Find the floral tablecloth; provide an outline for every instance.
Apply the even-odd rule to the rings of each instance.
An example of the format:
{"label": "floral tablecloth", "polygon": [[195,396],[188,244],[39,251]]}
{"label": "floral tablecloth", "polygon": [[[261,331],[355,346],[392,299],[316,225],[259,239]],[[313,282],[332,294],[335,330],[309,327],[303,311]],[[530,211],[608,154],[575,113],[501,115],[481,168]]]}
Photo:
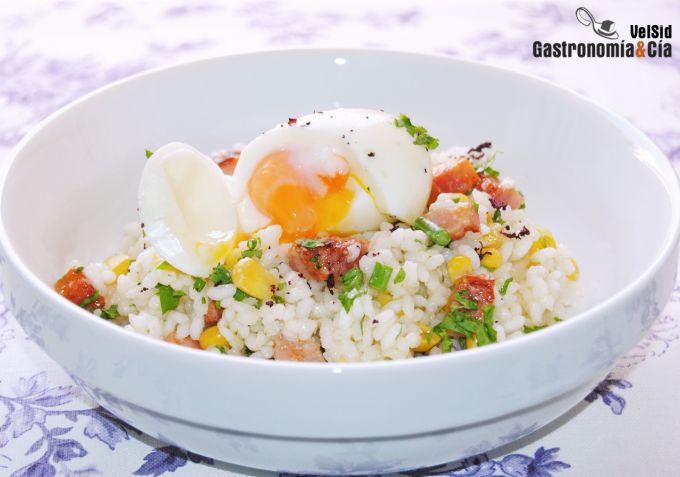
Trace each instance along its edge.
{"label": "floral tablecloth", "polygon": [[[274,48],[318,46],[352,46],[429,52],[477,60],[539,75],[589,96],[632,121],[658,143],[678,169],[680,165],[680,50],[665,58],[535,58],[531,52],[534,41],[598,42],[591,28],[578,23],[574,13],[579,4],[563,0],[556,2],[505,1],[495,2],[460,2],[401,0],[325,2],[269,0],[222,2],[216,0],[122,1],[92,2],[84,0],[24,1],[0,4],[0,164],[17,141],[42,118],[70,101],[102,85],[150,67],[214,55]],[[680,283],[649,335],[616,366],[611,375],[565,416],[554,423],[504,448],[449,465],[406,473],[413,476],[440,475],[475,477],[509,476],[516,477],[591,476],[598,475],[641,476],[679,475],[680,409],[676,400],[680,393]],[[7,309],[0,287],[0,476],[190,476],[272,475],[215,461],[159,442],[118,421],[83,395],[68,376],[27,338]],[[675,0],[651,2],[620,2],[609,0],[587,6],[598,21],[613,19],[622,38],[631,41],[628,24],[662,24],[680,27],[680,4]]]}

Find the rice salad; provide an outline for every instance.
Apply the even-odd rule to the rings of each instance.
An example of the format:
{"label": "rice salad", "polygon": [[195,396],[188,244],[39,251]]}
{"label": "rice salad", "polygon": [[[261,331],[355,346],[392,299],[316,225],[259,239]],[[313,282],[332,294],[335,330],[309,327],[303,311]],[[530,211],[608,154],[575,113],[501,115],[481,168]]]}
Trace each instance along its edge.
{"label": "rice salad", "polygon": [[[386,213],[373,229],[350,234],[316,230],[311,234],[291,235],[289,223],[269,223],[248,233],[240,230],[220,246],[219,262],[197,275],[165,251],[163,241],[151,239],[148,221],[126,224],[119,251],[102,262],[83,264],[75,260],[55,286],[58,292],[98,317],[153,338],[220,354],[284,360],[342,362],[390,360],[460,351],[522,336],[566,319],[577,293],[579,271],[575,260],[550,232],[530,222],[524,200],[512,181],[496,171],[490,142],[471,148],[453,148],[437,154],[425,128],[409,131],[410,121],[403,115],[395,119],[395,130],[409,135],[415,146],[425,150],[430,164],[430,185],[415,220],[405,221]],[[213,155],[212,162],[227,176],[246,157],[241,147]],[[467,169],[474,167],[470,185],[460,186],[462,161]]]}

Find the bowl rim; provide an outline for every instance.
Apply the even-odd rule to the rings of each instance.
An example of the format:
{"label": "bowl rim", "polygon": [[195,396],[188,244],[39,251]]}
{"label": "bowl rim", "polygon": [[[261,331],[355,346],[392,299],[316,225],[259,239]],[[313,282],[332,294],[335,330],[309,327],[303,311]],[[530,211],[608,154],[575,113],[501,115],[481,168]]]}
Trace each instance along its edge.
{"label": "bowl rim", "polygon": [[411,61],[430,61],[456,63],[462,68],[474,68],[493,74],[498,74],[542,86],[601,115],[606,121],[622,129],[632,142],[643,145],[651,154],[651,160],[645,160],[646,166],[653,170],[669,201],[671,225],[654,258],[637,277],[612,295],[563,321],[540,331],[490,346],[475,348],[464,353],[449,353],[413,359],[386,360],[365,362],[334,362],[314,363],[252,359],[243,356],[219,355],[176,345],[128,330],[104,320],[93,320],[90,312],[77,307],[56,293],[51,286],[39,279],[19,257],[9,239],[0,207],[0,249],[22,279],[27,282],[46,300],[61,313],[82,320],[76,326],[81,325],[112,328],[108,332],[120,333],[121,339],[136,341],[137,345],[151,347],[160,353],[185,353],[189,359],[202,360],[211,365],[246,364],[255,369],[274,366],[279,369],[303,370],[341,375],[345,371],[353,373],[377,371],[446,362],[468,362],[499,354],[512,352],[516,347],[551,339],[557,333],[570,327],[582,326],[618,303],[638,293],[657,273],[672,255],[680,239],[680,185],[677,174],[667,157],[649,137],[625,119],[595,101],[567,88],[530,73],[516,71],[509,68],[461,58],[454,58],[443,54],[414,52],[394,49],[321,47],[317,48],[281,48],[212,56],[155,67],[104,85],[66,104],[36,124],[11,150],[0,170],[0,206],[9,175],[29,143],[46,127],[80,105],[99,95],[130,83],[207,63],[218,63],[247,58],[266,60],[269,56],[310,56],[310,61],[315,57],[372,56],[377,59],[383,56],[407,58]]}

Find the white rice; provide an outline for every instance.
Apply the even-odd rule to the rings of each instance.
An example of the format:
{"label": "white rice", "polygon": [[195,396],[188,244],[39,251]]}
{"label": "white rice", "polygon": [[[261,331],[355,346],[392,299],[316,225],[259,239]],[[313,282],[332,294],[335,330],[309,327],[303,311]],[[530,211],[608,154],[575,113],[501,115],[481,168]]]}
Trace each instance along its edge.
{"label": "white rice", "polygon": [[[574,279],[575,263],[563,246],[543,248],[530,255],[530,250],[541,232],[527,220],[525,210],[513,210],[508,207],[501,211],[501,219],[512,232],[527,228],[529,233],[521,237],[504,239],[500,249],[502,264],[492,272],[481,266],[479,255],[480,238],[491,230],[488,218],[494,209],[486,193],[474,189],[471,198],[477,203],[481,226],[478,233],[469,232],[446,247],[430,246],[424,233],[406,226],[395,227],[387,222],[376,232],[362,234],[370,243],[369,252],[359,260],[359,268],[369,278],[377,261],[395,270],[386,289],[388,302],[382,307],[376,296],[381,293],[367,286],[367,293],[357,298],[348,313],[338,299],[339,287],[330,290],[324,282],[308,281],[288,266],[287,255],[290,245],[279,243],[282,231],[277,224],[258,231],[263,254],[259,261],[285,288],[279,292],[282,303],[267,302],[263,304],[253,298],[237,301],[234,297],[237,290],[233,284],[215,286],[210,282],[199,292],[193,288],[194,277],[175,271],[158,269],[163,260],[152,247],[145,243],[141,225],[137,223],[126,224],[120,252],[134,259],[127,273],[118,276],[103,263],[88,264],[84,269],[86,276],[105,298],[107,305],[116,304],[122,317],[119,322],[132,331],[160,339],[169,337],[199,339],[204,328],[204,317],[210,299],[219,302],[223,313],[216,326],[230,345],[221,352],[268,359],[273,357],[275,341],[280,337],[293,341],[306,341],[318,335],[326,361],[366,361],[414,357],[413,349],[421,343],[423,325],[433,327],[445,317],[452,286],[447,270],[447,263],[452,257],[461,255],[469,258],[473,268],[471,274],[492,276],[495,280],[494,327],[499,342],[523,335],[526,329],[549,325],[560,319],[565,319],[575,296],[576,283]],[[162,314],[156,284],[168,285],[185,293],[176,309]],[[436,163],[458,154],[452,149],[445,153],[432,156]],[[396,285],[393,279],[400,269],[405,273],[405,279]],[[508,279],[512,279],[503,296],[499,290]],[[436,345],[428,354],[442,353]],[[359,256],[359,247],[349,255]],[[244,250],[247,245],[243,242],[238,246]],[[502,182],[512,184],[507,178]]]}

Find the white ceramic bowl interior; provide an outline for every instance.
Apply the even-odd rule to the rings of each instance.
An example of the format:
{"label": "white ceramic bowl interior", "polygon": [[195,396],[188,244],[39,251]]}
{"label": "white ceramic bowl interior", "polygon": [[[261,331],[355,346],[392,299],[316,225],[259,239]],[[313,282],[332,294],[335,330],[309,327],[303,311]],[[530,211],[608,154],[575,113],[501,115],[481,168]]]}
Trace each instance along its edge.
{"label": "white ceramic bowl interior", "polygon": [[[16,313],[26,331],[100,403],[145,431],[199,453],[249,466],[309,473],[350,473],[383,472],[434,464],[498,446],[546,424],[578,402],[621,356],[642,337],[668,296],[676,264],[680,201],[676,177],[662,153],[643,135],[621,119],[574,94],[537,79],[477,64],[431,56],[359,50],[309,50],[255,54],[212,59],[143,74],[93,93],[47,119],[15,149],[0,191],[0,269]],[[363,107],[406,113],[429,129],[445,145],[474,145],[490,139],[500,152],[496,166],[515,179],[527,199],[527,213],[537,223],[547,227],[573,252],[582,270],[582,294],[575,319],[515,341],[445,356],[388,363],[320,365],[255,361],[196,352],[135,335],[86,313],[57,296],[50,287],[71,259],[101,260],[114,250],[124,223],[136,219],[136,191],[147,148],[153,150],[170,141],[186,142],[207,153],[250,139],[285,118],[335,107]]]}

